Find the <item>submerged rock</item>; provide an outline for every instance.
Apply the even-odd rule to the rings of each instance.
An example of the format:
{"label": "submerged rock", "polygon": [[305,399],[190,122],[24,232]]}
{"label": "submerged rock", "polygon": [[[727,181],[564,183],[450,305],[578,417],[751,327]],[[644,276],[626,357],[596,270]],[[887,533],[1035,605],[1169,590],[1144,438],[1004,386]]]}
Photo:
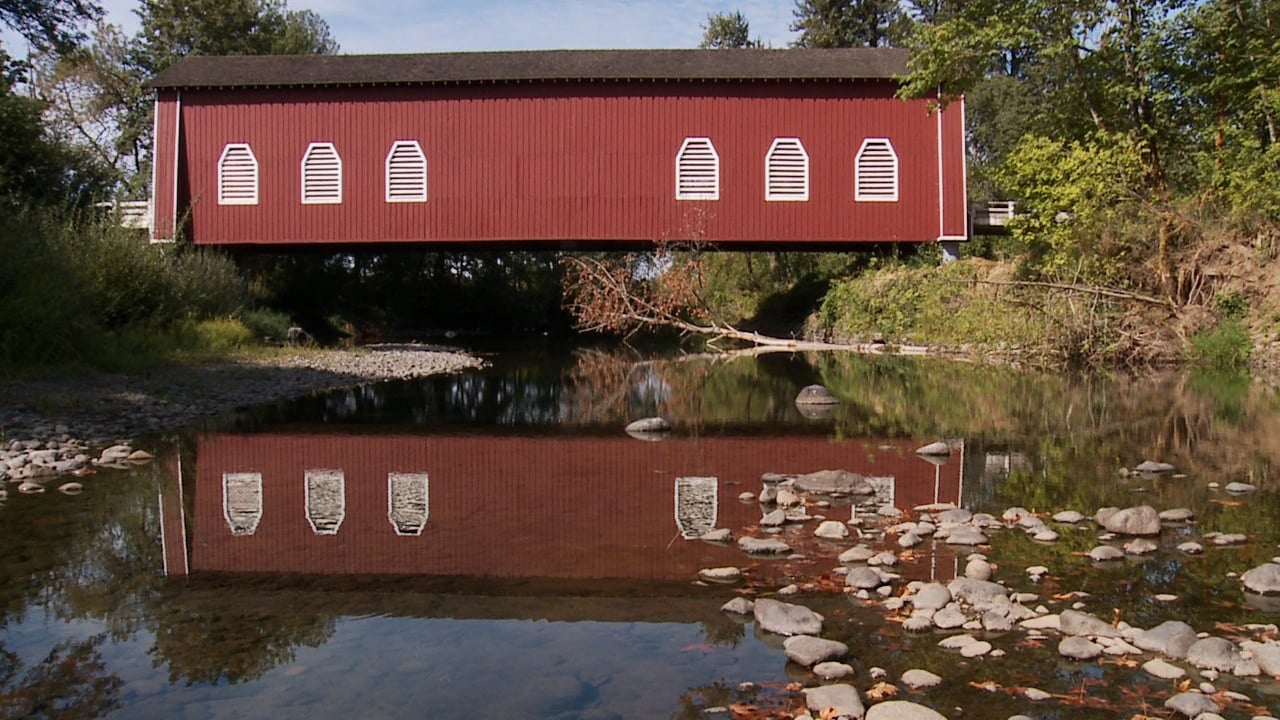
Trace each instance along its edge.
{"label": "submerged rock", "polygon": [[1173,696],[1164,702],[1163,706],[1189,718],[1194,718],[1205,713],[1216,713],[1221,709],[1213,699],[1206,695],[1196,692],[1184,692]]}
{"label": "submerged rock", "polygon": [[912,689],[921,689],[935,687],[941,684],[943,680],[940,676],[929,671],[916,668],[918,669],[910,669],[903,673],[900,680],[903,684]]}
{"label": "submerged rock", "polygon": [[864,496],[874,494],[874,489],[864,476],[844,470],[823,470],[796,476],[794,483],[795,488],[804,492],[819,494],[840,494]]}

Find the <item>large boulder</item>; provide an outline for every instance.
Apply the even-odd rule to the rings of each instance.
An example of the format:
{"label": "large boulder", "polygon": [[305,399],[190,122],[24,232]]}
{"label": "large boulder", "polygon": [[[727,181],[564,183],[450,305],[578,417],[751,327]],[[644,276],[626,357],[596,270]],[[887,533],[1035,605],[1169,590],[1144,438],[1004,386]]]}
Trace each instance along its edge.
{"label": "large boulder", "polygon": [[794,483],[795,488],[804,492],[820,494],[870,495],[874,493],[874,489],[864,476],[844,470],[823,470],[796,476]]}
{"label": "large boulder", "polygon": [[781,635],[817,635],[822,632],[823,616],[806,607],[766,598],[756,600],[753,610],[756,623],[762,630]]}
{"label": "large boulder", "polygon": [[1232,672],[1243,658],[1238,648],[1232,641],[1219,637],[1208,637],[1196,641],[1188,649],[1186,658],[1188,662],[1200,669],[1210,669],[1222,672]]}
{"label": "large boulder", "polygon": [[1122,509],[1106,515],[1101,521],[1102,526],[1109,532],[1126,535],[1143,536],[1158,535],[1161,528],[1161,523],[1158,512],[1151,506],[1144,505]]}

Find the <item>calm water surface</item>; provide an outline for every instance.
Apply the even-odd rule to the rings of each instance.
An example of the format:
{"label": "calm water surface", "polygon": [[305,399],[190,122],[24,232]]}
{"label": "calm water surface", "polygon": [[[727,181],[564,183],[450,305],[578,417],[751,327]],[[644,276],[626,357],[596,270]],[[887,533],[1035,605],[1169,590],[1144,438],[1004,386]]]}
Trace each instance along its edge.
{"label": "calm water surface", "polygon": [[[336,392],[217,421],[195,431],[152,439],[159,461],[129,473],[105,472],[87,479],[83,495],[13,496],[1,508],[0,713],[10,717],[219,718],[223,717],[694,718],[735,703],[775,709],[789,703],[788,683],[814,684],[808,671],[786,663],[780,640],[717,610],[737,590],[696,583],[699,568],[734,565],[747,569],[749,592],[768,593],[792,581],[808,589],[797,600],[828,615],[827,635],[850,643],[858,688],[869,689],[868,668],[928,668],[948,679],[943,688],[908,697],[954,717],[1004,718],[1019,712],[1040,718],[1127,717],[1162,703],[1173,688],[1124,664],[1069,663],[1017,632],[990,639],[1007,656],[968,661],[935,647],[940,635],[907,636],[874,605],[822,590],[842,546],[815,543],[811,527],[786,531],[806,557],[766,562],[692,537],[715,526],[750,533],[761,512],[738,495],[759,490],[761,473],[843,468],[876,478],[898,508],[943,500],[997,513],[1015,504],[1041,512],[1139,504],[1196,509],[1198,523],[1166,530],[1156,556],[1097,568],[1081,555],[1097,542],[1093,528],[1063,529],[1060,543],[1039,546],[1010,530],[989,551],[999,579],[1060,609],[1071,591],[1087,592],[1086,610],[1143,626],[1180,618],[1209,633],[1280,618],[1228,577],[1280,553],[1280,393],[1264,383],[1238,378],[1183,376],[1129,380],[1062,377],[929,361],[776,354],[730,360],[638,358],[622,352],[495,356],[493,368],[467,375]],[[905,579],[952,579],[965,562],[950,548],[925,544],[898,567]],[[1223,711],[1229,719],[1280,708],[1280,689],[1268,680],[1221,680],[1254,700]],[[805,417],[792,402],[800,387],[822,383],[843,401],[825,416]],[[1212,531],[1248,533],[1249,543],[1185,557],[1172,546]],[[673,419],[675,432],[657,443],[623,433],[627,421],[652,414]],[[1146,458],[1172,462],[1179,476],[1150,479],[1120,474]],[[1061,696],[1035,706],[1011,691],[974,688],[989,680],[1006,689],[1033,685]],[[913,449],[938,439],[950,439],[958,451],[943,463],[926,462]],[[1253,482],[1260,492],[1234,499],[1208,485]],[[1021,570],[1036,563],[1051,567],[1051,579],[1035,587]],[[851,508],[838,502],[812,511],[847,520]],[[1178,594],[1174,604],[1153,600],[1156,593]]]}

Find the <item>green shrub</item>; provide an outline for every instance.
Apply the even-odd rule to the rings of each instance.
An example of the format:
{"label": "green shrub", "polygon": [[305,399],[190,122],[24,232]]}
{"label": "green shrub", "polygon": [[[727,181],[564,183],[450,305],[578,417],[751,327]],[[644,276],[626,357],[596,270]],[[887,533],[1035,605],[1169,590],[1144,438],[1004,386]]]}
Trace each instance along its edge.
{"label": "green shrub", "polygon": [[1214,300],[1215,306],[1219,317],[1228,320],[1242,320],[1248,312],[1249,306],[1248,301],[1238,292],[1229,291],[1216,294]]}
{"label": "green shrub", "polygon": [[1211,329],[1199,332],[1191,338],[1191,358],[1199,364],[1213,368],[1225,369],[1242,368],[1246,366],[1252,351],[1252,341],[1249,331],[1239,319],[1227,319]]}
{"label": "green shrub", "polygon": [[254,344],[256,340],[254,332],[238,319],[225,317],[199,321],[192,326],[198,345],[198,349],[216,352],[225,352],[231,350],[240,349]]}
{"label": "green shrub", "polygon": [[250,329],[258,339],[267,339],[282,340],[287,336],[289,328],[295,325],[287,314],[268,309],[257,309],[241,312],[240,319],[244,325]]}

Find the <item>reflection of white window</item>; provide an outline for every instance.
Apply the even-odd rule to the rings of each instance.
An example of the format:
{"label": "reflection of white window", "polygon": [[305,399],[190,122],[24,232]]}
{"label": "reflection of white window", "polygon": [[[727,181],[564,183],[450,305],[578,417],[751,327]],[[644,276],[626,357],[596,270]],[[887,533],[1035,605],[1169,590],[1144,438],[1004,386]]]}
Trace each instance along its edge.
{"label": "reflection of white window", "polygon": [[336,534],[345,516],[345,478],[343,469],[310,469],[305,472],[305,499],[307,519],[315,534],[328,535]]}
{"label": "reflection of white window", "polygon": [[233,535],[240,536],[254,534],[263,515],[262,480],[261,473],[223,473],[223,494],[224,516]]}
{"label": "reflection of white window", "polygon": [[311,143],[302,160],[302,175],[301,200],[303,204],[340,204],[342,200],[342,161],[333,143]]}
{"label": "reflection of white window", "polygon": [[855,161],[855,169],[856,201],[896,202],[899,198],[899,165],[898,158],[889,140],[884,138],[869,138],[864,141],[857,154]]}
{"label": "reflection of white window", "polygon": [[714,477],[680,477],[675,479],[675,519],[677,527],[684,538],[690,539],[699,537],[715,529],[718,510],[718,479]]}
{"label": "reflection of white window", "polygon": [[766,201],[807,201],[809,197],[809,156],[798,138],[776,138],[766,155]]}
{"label": "reflection of white window", "polygon": [[705,137],[691,137],[684,140],[676,159],[676,200],[719,200],[720,161],[718,155],[710,139]]}
{"label": "reflection of white window", "polygon": [[240,143],[227,144],[218,162],[218,205],[257,205],[258,201],[259,170],[257,160],[248,144]]}
{"label": "reflection of white window", "polygon": [[386,203],[427,202],[427,162],[424,152],[417,141],[395,141],[386,159]]}
{"label": "reflection of white window", "polygon": [[394,472],[388,474],[388,519],[398,535],[420,535],[428,519],[429,510],[428,473],[402,473]]}

